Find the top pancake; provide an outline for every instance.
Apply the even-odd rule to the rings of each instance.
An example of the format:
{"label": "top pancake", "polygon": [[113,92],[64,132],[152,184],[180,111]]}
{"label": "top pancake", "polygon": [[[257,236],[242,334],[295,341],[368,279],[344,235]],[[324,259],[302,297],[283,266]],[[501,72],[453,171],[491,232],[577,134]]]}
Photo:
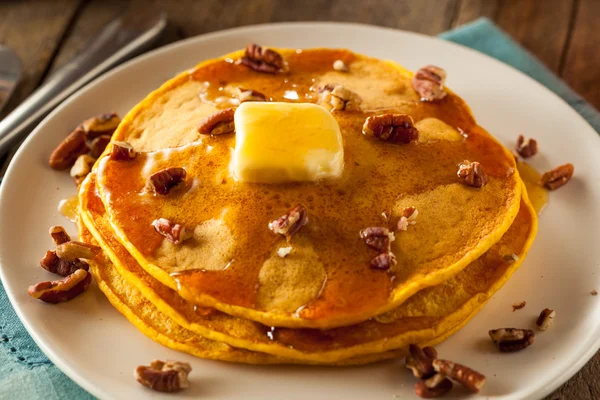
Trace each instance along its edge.
{"label": "top pancake", "polygon": [[[131,162],[116,162],[103,157],[97,165],[99,191],[118,239],[146,271],[191,302],[274,326],[328,328],[356,323],[398,306],[417,291],[450,278],[490,248],[507,230],[518,212],[522,186],[512,155],[477,124],[465,103],[452,92],[437,103],[421,102],[410,84],[411,73],[392,63],[358,55],[345,50],[317,49],[313,50],[279,50],[289,64],[289,73],[272,75],[259,73],[232,62],[241,56],[240,52],[201,64],[166,83],[129,112],[113,136],[113,141],[129,141],[141,154]],[[265,184],[241,184],[232,179],[228,169],[231,148],[235,146],[235,135],[208,137],[197,134],[199,120],[230,104],[223,99],[237,87],[260,91],[271,101],[316,102],[318,95],[311,87],[327,83],[339,83],[362,96],[362,111],[333,111],[344,138],[345,168],[342,177],[313,183]],[[418,209],[417,223],[404,232],[397,232],[391,247],[399,262],[387,272],[369,269],[369,261],[377,254],[360,239],[359,231],[370,226],[385,226],[381,213],[390,209],[394,221],[408,205]],[[367,137],[360,132],[366,117],[387,112],[410,114],[421,134],[418,143],[398,146]],[[309,223],[292,239],[293,253],[282,259],[275,251],[287,245],[284,238],[269,231],[266,225],[300,202],[308,209]],[[168,167],[185,167],[188,176],[186,185],[165,197],[142,193],[148,175]],[[195,228],[193,238],[177,246],[163,239],[150,225],[156,218],[165,218]],[[479,190],[461,184],[456,176],[457,164],[465,160],[480,161],[489,177],[489,183]],[[332,63],[341,58],[351,68],[349,73],[333,71]]]}

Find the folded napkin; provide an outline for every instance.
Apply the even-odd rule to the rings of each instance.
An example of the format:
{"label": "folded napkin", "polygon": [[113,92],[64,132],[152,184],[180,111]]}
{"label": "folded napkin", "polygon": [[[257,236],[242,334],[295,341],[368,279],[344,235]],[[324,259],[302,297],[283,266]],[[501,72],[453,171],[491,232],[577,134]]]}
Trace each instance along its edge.
{"label": "folded napkin", "polygon": [[[0,398],[57,400],[58,399],[84,399],[94,398],[58,370],[39,349],[28,334],[13,310],[1,284],[0,285]],[[465,25],[440,35],[441,38],[467,46],[496,58],[522,71],[542,83],[560,96],[582,115],[596,130],[600,133],[600,114],[535,58],[487,19],[480,19],[470,24]]]}

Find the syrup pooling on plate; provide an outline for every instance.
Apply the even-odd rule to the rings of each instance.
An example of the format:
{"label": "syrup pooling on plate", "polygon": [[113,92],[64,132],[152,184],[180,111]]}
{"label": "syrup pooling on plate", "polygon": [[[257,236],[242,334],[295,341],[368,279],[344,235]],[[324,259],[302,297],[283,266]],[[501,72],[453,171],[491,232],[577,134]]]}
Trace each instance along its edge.
{"label": "syrup pooling on plate", "polygon": [[[189,79],[210,83],[208,90],[234,84],[256,90],[277,101],[286,101],[286,92],[292,84],[298,94],[310,93],[315,84],[341,81],[363,96],[364,111],[333,112],[343,134],[346,166],[341,178],[308,183],[289,183],[276,185],[236,183],[228,174],[231,148],[235,147],[235,135],[195,138],[196,143],[177,149],[155,151],[163,156],[143,155],[130,162],[103,161],[99,169],[99,186],[114,226],[148,260],[155,263],[163,241],[150,225],[156,218],[165,218],[194,227],[212,220],[233,238],[234,244],[214,266],[200,263],[175,272],[183,297],[201,302],[200,295],[208,295],[224,303],[258,309],[271,309],[260,301],[260,273],[265,264],[286,241],[267,229],[268,223],[299,202],[308,209],[310,222],[292,241],[295,250],[309,250],[324,273],[310,269],[311,282],[297,281],[299,287],[306,284],[317,289],[308,301],[283,306],[283,311],[307,319],[326,319],[346,315],[367,315],[386,304],[393,289],[407,280],[419,277],[454,263],[499,226],[510,224],[509,209],[518,202],[520,191],[512,157],[507,157],[505,150],[474,122],[466,105],[452,92],[437,104],[420,102],[397,69],[390,65],[383,75],[397,74],[399,82],[372,88],[372,76],[365,72],[362,80],[331,72],[333,61],[342,59],[359,73],[364,64],[352,65],[355,55],[341,50],[313,50],[285,55],[291,70],[285,77],[258,73],[226,60],[217,60],[190,74]],[[434,117],[465,134],[460,141],[432,140],[401,146],[393,145],[366,137],[361,132],[366,118],[384,109],[411,114],[415,121]],[[388,272],[374,271],[367,267],[375,254],[364,243],[358,233],[368,226],[382,226],[381,212],[392,207],[397,217],[401,203],[422,201],[420,221],[414,229],[401,233],[394,245],[399,264]],[[432,236],[424,234],[435,217],[436,190],[447,195],[447,215],[480,215],[477,221],[452,220],[452,224],[465,223],[464,230],[476,233],[450,254],[436,247],[435,238],[443,239],[445,231]],[[142,194],[147,174],[168,167],[183,167],[194,181],[193,190],[182,190],[164,197]],[[491,179],[487,187],[477,191],[461,186],[456,177],[457,164],[466,159],[480,162]],[[145,133],[132,128],[132,138],[136,140]],[[388,93],[383,102],[376,94],[382,91]],[[126,127],[116,134],[128,135]],[[128,140],[126,135],[115,140]]]}
{"label": "syrup pooling on plate", "polygon": [[547,189],[543,187],[540,183],[541,174],[530,165],[520,161],[517,164],[520,175],[525,185],[531,202],[538,215],[543,211],[548,202],[549,195]]}

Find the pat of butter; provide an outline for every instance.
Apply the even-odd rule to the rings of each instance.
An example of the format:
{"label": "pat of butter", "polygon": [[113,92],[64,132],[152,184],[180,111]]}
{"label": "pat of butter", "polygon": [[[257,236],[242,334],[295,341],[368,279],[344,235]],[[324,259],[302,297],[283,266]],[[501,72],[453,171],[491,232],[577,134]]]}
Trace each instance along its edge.
{"label": "pat of butter", "polygon": [[344,164],[343,142],[339,127],[334,117],[322,107],[308,103],[258,102],[245,102],[238,107],[234,116],[236,143],[232,161],[232,173],[239,182],[278,183],[296,181],[314,181],[324,178],[341,176]]}

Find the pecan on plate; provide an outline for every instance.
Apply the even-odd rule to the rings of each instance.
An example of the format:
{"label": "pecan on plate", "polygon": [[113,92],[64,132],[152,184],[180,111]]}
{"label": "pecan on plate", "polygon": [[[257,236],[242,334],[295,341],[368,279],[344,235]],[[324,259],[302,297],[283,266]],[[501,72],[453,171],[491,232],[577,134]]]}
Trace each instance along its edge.
{"label": "pecan on plate", "polygon": [[278,218],[268,223],[268,227],[273,233],[284,235],[288,243],[294,235],[305,225],[308,223],[308,218],[307,209],[301,205],[296,205],[285,214]]}
{"label": "pecan on plate", "polygon": [[51,226],[53,227],[49,228],[49,233],[53,240],[56,246],[57,245],[58,245],[71,241],[70,237],[64,228],[65,227],[59,226]]}
{"label": "pecan on plate", "polygon": [[517,310],[519,310],[525,307],[526,305],[526,301],[521,301],[523,302],[512,304],[513,312]]}
{"label": "pecan on plate", "polygon": [[458,166],[457,176],[460,178],[463,183],[469,186],[476,188],[480,188],[484,186],[488,183],[488,177],[480,163],[476,162],[471,162],[466,160],[461,163]]}
{"label": "pecan on plate", "polygon": [[391,252],[385,252],[380,254],[374,258],[370,262],[370,269],[386,270],[393,266],[397,264],[396,256]]}
{"label": "pecan on plate", "polygon": [[60,244],[56,248],[56,253],[58,257],[62,260],[71,261],[81,258],[88,259],[92,259],[101,251],[100,247],[92,245],[87,243],[76,241],[71,241]]}
{"label": "pecan on plate", "polygon": [[428,65],[418,70],[413,77],[411,82],[414,90],[419,94],[421,101],[435,101],[443,99],[446,95],[444,89],[444,85],[446,77],[446,73],[444,69],[432,65]]}
{"label": "pecan on plate", "polygon": [[406,367],[411,370],[414,376],[420,379],[427,379],[431,377],[435,374],[435,370],[433,368],[433,362],[437,357],[437,351],[432,347],[426,347],[422,349],[418,346],[410,343],[409,348],[409,354],[406,358]]}
{"label": "pecan on plate", "polygon": [[442,374],[437,373],[430,378],[425,380],[421,380],[415,384],[414,388],[415,392],[419,397],[424,398],[436,398],[441,396],[451,390],[453,386],[452,382]]}
{"label": "pecan on plate", "polygon": [[187,176],[186,170],[180,167],[171,167],[159,171],[151,175],[148,179],[146,185],[146,189],[151,192],[162,195],[166,195],[176,186],[183,182]]}
{"label": "pecan on plate", "polygon": [[331,84],[326,84],[318,87],[319,97],[318,104],[327,110],[332,112],[335,111],[359,111],[362,101],[361,97],[357,94],[341,85]]}
{"label": "pecan on plate", "polygon": [[87,154],[84,154],[79,156],[71,168],[70,175],[73,179],[75,183],[79,186],[90,172],[95,162],[94,158]]}
{"label": "pecan on plate", "polygon": [[255,101],[262,102],[267,101],[266,96],[262,93],[255,90],[242,88],[243,87],[236,87],[236,96],[240,104],[246,102],[251,101]]}
{"label": "pecan on plate", "polygon": [[201,121],[198,127],[198,133],[206,135],[215,136],[235,132],[234,117],[236,108],[228,108],[223,110],[215,112]]}
{"label": "pecan on plate", "polygon": [[491,338],[501,352],[513,352],[522,350],[529,346],[534,342],[535,336],[534,332],[528,329],[508,328],[502,328],[488,331]]}
{"label": "pecan on plate", "polygon": [[193,235],[193,231],[180,224],[171,221],[165,218],[160,218],[153,221],[152,225],[157,232],[166,238],[171,242],[176,245],[192,237]]}
{"label": "pecan on plate", "polygon": [[89,269],[89,265],[86,262],[79,259],[69,260],[64,260],[59,258],[55,251],[51,250],[48,250],[45,255],[40,261],[40,265],[45,269],[50,272],[55,273],[62,276],[67,276],[72,274],[77,270],[82,269],[87,271]]}
{"label": "pecan on plate", "polygon": [[556,315],[555,311],[547,308],[545,308],[540,314],[536,321],[536,326],[537,326],[539,330],[544,331],[548,329],[553,325],[555,316]]}
{"label": "pecan on plate", "polygon": [[550,190],[554,190],[566,184],[572,177],[574,170],[573,164],[568,163],[555,168],[543,174],[540,180],[541,185],[545,187]]}
{"label": "pecan on plate", "polygon": [[383,227],[369,227],[360,231],[360,236],[365,242],[369,247],[380,252],[389,252],[391,243],[395,240],[394,233],[387,228]]}
{"label": "pecan on plate", "polygon": [[61,279],[54,281],[49,281],[41,282],[28,288],[28,294],[33,297],[42,301],[53,304],[70,300],[85,291],[89,286],[91,282],[91,274],[83,269],[79,269],[71,274]]}
{"label": "pecan on plate", "polygon": [[365,121],[362,131],[365,135],[374,137],[380,140],[395,144],[407,144],[418,139],[419,133],[417,129],[414,125],[413,120],[409,115],[403,114],[382,114],[368,117]]}
{"label": "pecan on plate", "polygon": [[111,140],[111,135],[101,135],[97,137],[88,142],[88,147],[90,148],[89,155],[94,158],[98,158],[104,151]]}
{"label": "pecan on plate", "polygon": [[524,135],[519,135],[516,146],[516,151],[520,156],[524,158],[528,158],[534,156],[538,151],[537,141],[531,138],[525,139]]}
{"label": "pecan on plate", "polygon": [[129,143],[121,141],[117,141],[112,144],[112,147],[110,157],[111,160],[120,161],[128,161],[133,159],[138,155],[134,149]]}
{"label": "pecan on plate", "polygon": [[120,123],[122,121],[116,113],[112,112],[113,113],[107,113],[87,119],[81,125],[84,131],[85,131],[86,139],[90,141],[100,136],[106,135],[110,137],[114,132]]}
{"label": "pecan on plate", "polygon": [[286,71],[287,67],[286,62],[280,54],[273,50],[268,48],[264,48],[256,44],[249,44],[245,50],[245,54],[239,61],[239,63],[248,67],[255,71],[265,73],[273,74]]}
{"label": "pecan on plate", "polygon": [[85,132],[82,127],[78,127],[62,142],[58,146],[52,153],[49,159],[49,166],[54,169],[60,170],[64,170],[72,166],[80,155],[87,154],[89,150],[85,138]]}
{"label": "pecan on plate", "polygon": [[149,366],[138,366],[134,372],[134,376],[139,383],[153,390],[161,392],[175,392],[180,390],[189,386],[188,375],[192,369],[189,363],[168,360],[164,362],[159,360],[153,360]]}
{"label": "pecan on plate", "polygon": [[474,393],[478,393],[484,385],[486,381],[486,377],[482,374],[466,366],[446,360],[437,359],[433,361],[433,368],[439,373],[460,383],[469,390]]}

